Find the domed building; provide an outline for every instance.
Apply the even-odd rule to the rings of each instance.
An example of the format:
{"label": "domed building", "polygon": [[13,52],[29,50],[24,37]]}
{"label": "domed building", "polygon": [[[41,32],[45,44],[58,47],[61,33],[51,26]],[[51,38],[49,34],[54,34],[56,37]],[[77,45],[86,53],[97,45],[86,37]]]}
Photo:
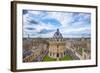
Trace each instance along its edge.
{"label": "domed building", "polygon": [[50,39],[49,44],[49,52],[48,53],[49,57],[53,58],[57,58],[55,59],[60,60],[58,59],[64,57],[66,53],[66,49],[65,44],[66,46],[65,40],[64,42],[63,37],[59,30],[60,29],[57,29],[53,36],[54,37]]}
{"label": "domed building", "polygon": [[53,38],[58,39],[62,39],[63,38],[61,33],[60,32],[58,28],[57,30],[54,34]]}

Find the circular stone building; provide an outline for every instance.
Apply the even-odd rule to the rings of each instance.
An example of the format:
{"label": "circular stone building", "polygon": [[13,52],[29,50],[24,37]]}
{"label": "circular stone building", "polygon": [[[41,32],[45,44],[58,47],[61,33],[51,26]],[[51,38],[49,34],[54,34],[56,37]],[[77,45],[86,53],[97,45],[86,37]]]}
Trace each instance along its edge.
{"label": "circular stone building", "polygon": [[66,46],[65,40],[64,42],[63,37],[58,28],[57,31],[54,33],[53,38],[50,39],[49,44],[49,54],[48,52],[49,57],[53,58],[57,58],[55,59],[60,60],[58,59],[64,57],[66,53],[66,49],[65,44]]}

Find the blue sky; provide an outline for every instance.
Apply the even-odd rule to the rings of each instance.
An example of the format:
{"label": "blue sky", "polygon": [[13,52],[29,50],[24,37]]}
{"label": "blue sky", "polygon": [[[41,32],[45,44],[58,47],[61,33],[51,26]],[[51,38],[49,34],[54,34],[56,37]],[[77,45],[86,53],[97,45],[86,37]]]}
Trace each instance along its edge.
{"label": "blue sky", "polygon": [[23,37],[27,37],[29,35],[31,37],[43,37],[47,38],[49,37],[53,37],[54,32],[55,33],[57,28],[59,28],[60,32],[61,32],[63,37],[66,38],[71,38],[76,37],[74,38],[78,37],[76,38],[81,37],[90,37],[91,35],[91,13],[87,13],[73,12],[62,12],[64,11],[60,12],[62,11],[57,12],[53,11],[44,11],[28,10],[23,10]]}

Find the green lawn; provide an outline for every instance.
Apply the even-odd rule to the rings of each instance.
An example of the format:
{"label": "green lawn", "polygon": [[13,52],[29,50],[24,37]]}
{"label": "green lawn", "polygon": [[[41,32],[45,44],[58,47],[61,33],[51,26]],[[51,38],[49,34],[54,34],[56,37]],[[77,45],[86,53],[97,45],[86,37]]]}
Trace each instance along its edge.
{"label": "green lawn", "polygon": [[66,60],[73,60],[73,58],[72,57],[67,55],[67,56],[62,57],[64,58],[60,58],[61,61]]}
{"label": "green lawn", "polygon": [[48,56],[45,56],[43,59],[43,61],[55,61],[57,60]]}
{"label": "green lawn", "polygon": [[[57,59],[52,58],[48,56],[45,56],[43,59],[43,61],[56,61]],[[64,57],[59,59],[59,61],[69,60],[73,60],[72,57],[67,55],[68,56],[64,56]]]}

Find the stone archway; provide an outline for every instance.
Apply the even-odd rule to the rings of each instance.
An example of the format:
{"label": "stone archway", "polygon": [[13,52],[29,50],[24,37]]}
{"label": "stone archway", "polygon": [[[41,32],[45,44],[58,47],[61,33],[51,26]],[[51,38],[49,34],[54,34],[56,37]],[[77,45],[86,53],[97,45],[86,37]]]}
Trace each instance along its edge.
{"label": "stone archway", "polygon": [[59,58],[59,54],[58,52],[56,57]]}

